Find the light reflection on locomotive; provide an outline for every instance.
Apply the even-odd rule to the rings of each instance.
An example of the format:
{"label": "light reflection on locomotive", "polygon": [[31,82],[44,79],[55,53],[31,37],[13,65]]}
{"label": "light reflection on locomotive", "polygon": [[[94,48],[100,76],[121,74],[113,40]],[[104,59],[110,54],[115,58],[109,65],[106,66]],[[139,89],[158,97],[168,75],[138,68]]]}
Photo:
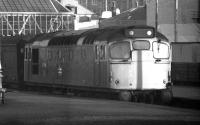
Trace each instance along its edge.
{"label": "light reflection on locomotive", "polygon": [[117,27],[77,31],[56,33],[50,38],[35,38],[34,42],[25,45],[24,79],[27,84],[33,83],[38,83],[39,86],[50,86],[62,88],[68,90],[72,89],[99,92],[111,92],[118,93],[120,99],[128,101],[132,100],[136,101],[147,100],[152,102],[158,99],[163,102],[168,103],[171,101],[172,96],[171,85],[172,87],[171,78],[171,48],[167,39],[160,32],[155,32],[154,28],[146,26],[138,26],[134,27],[125,27],[127,28]]}

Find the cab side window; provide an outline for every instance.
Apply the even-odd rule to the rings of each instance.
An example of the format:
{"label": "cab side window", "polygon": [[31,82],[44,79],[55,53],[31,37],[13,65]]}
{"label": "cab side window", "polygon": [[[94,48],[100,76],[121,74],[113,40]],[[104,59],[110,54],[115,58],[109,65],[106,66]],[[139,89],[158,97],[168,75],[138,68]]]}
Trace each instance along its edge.
{"label": "cab side window", "polygon": [[100,50],[100,60],[105,60],[106,56],[106,46],[105,45],[101,45],[100,48],[99,52]]}
{"label": "cab side window", "polygon": [[39,74],[39,49],[32,49],[32,74]]}

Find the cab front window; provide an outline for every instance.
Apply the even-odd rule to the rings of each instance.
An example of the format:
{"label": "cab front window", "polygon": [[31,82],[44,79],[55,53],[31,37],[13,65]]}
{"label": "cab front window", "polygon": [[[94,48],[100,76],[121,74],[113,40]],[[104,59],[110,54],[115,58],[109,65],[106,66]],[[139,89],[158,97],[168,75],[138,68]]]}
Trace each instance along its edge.
{"label": "cab front window", "polygon": [[150,45],[149,41],[141,40],[136,40],[138,41],[134,41],[133,44],[133,49],[136,50],[149,50],[150,49]]}
{"label": "cab front window", "polygon": [[113,59],[129,59],[130,57],[131,48],[130,47],[130,42],[124,41],[122,42],[117,42],[113,44],[111,44],[110,49],[110,58]]}

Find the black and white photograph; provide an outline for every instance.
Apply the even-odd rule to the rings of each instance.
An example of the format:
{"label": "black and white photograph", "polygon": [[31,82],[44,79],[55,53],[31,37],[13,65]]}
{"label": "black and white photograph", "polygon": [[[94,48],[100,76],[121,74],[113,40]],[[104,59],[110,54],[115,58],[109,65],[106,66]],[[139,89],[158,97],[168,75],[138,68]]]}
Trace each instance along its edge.
{"label": "black and white photograph", "polygon": [[0,125],[200,125],[200,0],[0,0]]}

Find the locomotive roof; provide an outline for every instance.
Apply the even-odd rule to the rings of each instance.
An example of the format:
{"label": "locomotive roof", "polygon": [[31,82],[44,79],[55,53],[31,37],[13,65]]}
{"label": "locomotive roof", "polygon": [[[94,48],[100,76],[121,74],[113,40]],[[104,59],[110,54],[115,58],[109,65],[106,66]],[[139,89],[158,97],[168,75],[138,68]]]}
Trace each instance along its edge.
{"label": "locomotive roof", "polygon": [[[64,45],[75,45],[90,44],[94,44],[97,42],[107,42],[112,41],[113,37],[114,38],[113,36],[117,37],[118,39],[123,38],[125,38],[124,30],[127,28],[131,28],[138,27],[143,27],[147,28],[148,27],[153,28],[149,26],[132,26],[130,27],[123,28],[125,27],[109,27],[101,29],[99,28],[87,30],[69,31],[68,32],[64,31],[60,31],[52,33],[40,35],[32,39],[33,45],[44,46]],[[164,40],[168,41],[168,40],[164,35],[159,32],[157,32],[156,35],[158,38]],[[82,37],[82,41],[81,39]]]}
{"label": "locomotive roof", "polygon": [[[56,36],[50,40],[48,45],[50,46],[55,45],[74,45],[91,44],[95,44],[95,42],[100,41],[109,41],[112,37],[113,35],[118,34],[123,34],[123,30],[120,28],[113,27],[113,28],[96,29],[87,30],[79,31],[75,31],[67,33],[64,33],[64,35],[60,35],[60,34]],[[83,40],[80,40],[80,38],[83,38]],[[120,32],[122,33],[119,33]]]}

